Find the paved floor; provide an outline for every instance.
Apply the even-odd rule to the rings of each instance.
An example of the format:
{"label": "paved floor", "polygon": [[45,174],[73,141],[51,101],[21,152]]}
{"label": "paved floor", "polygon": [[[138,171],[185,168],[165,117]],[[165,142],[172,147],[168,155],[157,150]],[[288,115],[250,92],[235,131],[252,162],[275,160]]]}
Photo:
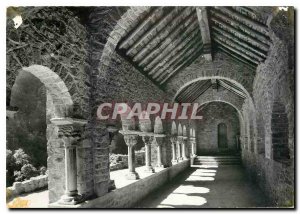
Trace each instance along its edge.
{"label": "paved floor", "polygon": [[248,181],[242,167],[237,165],[233,165],[231,166],[211,166],[203,167],[195,166],[176,178],[170,183],[166,185],[143,200],[137,207],[142,208],[239,208],[270,207],[270,204],[266,200],[263,193],[253,184]]}
{"label": "paved floor", "polygon": [[7,206],[11,208],[47,208],[49,199],[48,196],[48,190],[42,190],[32,193],[24,194],[16,198],[15,198],[8,202]]}

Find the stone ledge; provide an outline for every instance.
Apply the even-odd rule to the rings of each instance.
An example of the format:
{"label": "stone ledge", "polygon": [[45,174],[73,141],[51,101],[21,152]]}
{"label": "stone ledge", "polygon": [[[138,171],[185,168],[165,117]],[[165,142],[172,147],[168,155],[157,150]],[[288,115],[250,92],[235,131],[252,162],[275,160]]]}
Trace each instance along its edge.
{"label": "stone ledge", "polygon": [[20,195],[24,193],[28,193],[33,192],[40,189],[46,188],[48,185],[48,175],[42,175],[38,176],[30,178],[30,180],[26,180],[22,182],[15,182],[14,181],[13,186],[9,187],[6,188],[6,196],[7,200],[11,199]]}
{"label": "stone ledge", "polygon": [[163,185],[167,182],[171,180],[181,172],[187,169],[190,165],[190,160],[185,160],[181,162],[168,168],[163,169],[157,173],[149,175],[149,176],[142,179],[136,181],[125,186],[108,193],[101,197],[87,201],[83,202],[83,203],[72,206],[61,205],[57,203],[53,203],[49,205],[49,208],[132,208],[141,200],[155,190]]}

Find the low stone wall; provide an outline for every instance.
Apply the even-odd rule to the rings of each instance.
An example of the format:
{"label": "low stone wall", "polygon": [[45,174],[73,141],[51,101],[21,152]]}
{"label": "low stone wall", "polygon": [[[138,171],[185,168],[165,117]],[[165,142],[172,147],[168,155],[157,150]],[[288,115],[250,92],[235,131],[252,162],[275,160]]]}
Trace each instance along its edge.
{"label": "low stone wall", "polygon": [[164,185],[166,183],[170,181],[181,172],[187,169],[190,165],[190,160],[185,160],[173,166],[166,168],[163,170],[143,179],[138,180],[135,182],[124,187],[120,188],[108,193],[101,197],[73,206],[65,206],[54,203],[49,205],[49,207],[54,208],[133,208],[140,201],[152,192]]}
{"label": "low stone wall", "polygon": [[47,187],[48,185],[48,175],[42,175],[34,177],[33,177],[28,180],[21,182],[14,182],[12,187],[10,187],[6,188],[6,198],[9,199],[13,198],[20,195],[24,193],[28,193],[33,192],[37,190],[43,189]]}
{"label": "low stone wall", "polygon": [[[119,161],[116,162],[118,163],[111,163],[110,166],[110,171],[113,171],[128,168],[128,155],[117,155],[119,154],[115,155],[118,157]],[[143,151],[137,151],[139,152],[135,152],[135,162],[136,166],[141,166],[145,165],[145,152]]]}

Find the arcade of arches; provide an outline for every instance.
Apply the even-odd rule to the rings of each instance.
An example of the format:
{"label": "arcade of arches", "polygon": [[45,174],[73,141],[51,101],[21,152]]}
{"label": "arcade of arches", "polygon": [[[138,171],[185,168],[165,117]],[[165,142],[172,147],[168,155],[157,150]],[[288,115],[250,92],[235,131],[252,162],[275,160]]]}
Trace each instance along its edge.
{"label": "arcade of arches", "polygon": [[[235,157],[250,183],[256,186],[270,203],[265,206],[294,206],[294,88],[294,9],[290,7],[283,9],[276,7],[10,7],[7,13],[7,99],[7,149],[14,150],[21,148],[31,156],[36,165],[46,165],[48,170],[48,194],[50,207],[134,207],[136,203],[172,180],[190,170],[192,166],[201,169],[203,157]],[[164,120],[150,116],[149,120],[126,121],[122,119],[108,122],[97,119],[97,107],[104,102],[119,102],[198,103],[203,120]],[[128,162],[123,176],[119,176],[118,171],[110,171],[111,150],[126,154]],[[143,150],[145,158],[141,167],[136,167],[137,150]],[[17,28],[14,24],[13,17],[20,15],[23,21]],[[235,167],[235,165],[223,166],[221,161],[215,161],[214,165],[222,171],[224,167]],[[119,177],[131,183],[119,185]],[[194,207],[201,207],[196,200]]]}

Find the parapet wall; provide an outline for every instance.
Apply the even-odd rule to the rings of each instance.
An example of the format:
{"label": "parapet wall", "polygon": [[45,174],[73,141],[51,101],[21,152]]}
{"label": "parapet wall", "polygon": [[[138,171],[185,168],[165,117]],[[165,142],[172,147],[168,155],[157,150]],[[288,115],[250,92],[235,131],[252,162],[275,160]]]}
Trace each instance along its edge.
{"label": "parapet wall", "polygon": [[171,180],[175,177],[180,173],[184,171],[188,168],[190,164],[190,160],[185,160],[173,166],[166,168],[163,170],[143,179],[141,179],[124,187],[115,190],[102,196],[92,200],[73,206],[67,206],[61,205],[54,203],[49,205],[50,208],[133,208],[140,201],[152,192],[159,188]]}

